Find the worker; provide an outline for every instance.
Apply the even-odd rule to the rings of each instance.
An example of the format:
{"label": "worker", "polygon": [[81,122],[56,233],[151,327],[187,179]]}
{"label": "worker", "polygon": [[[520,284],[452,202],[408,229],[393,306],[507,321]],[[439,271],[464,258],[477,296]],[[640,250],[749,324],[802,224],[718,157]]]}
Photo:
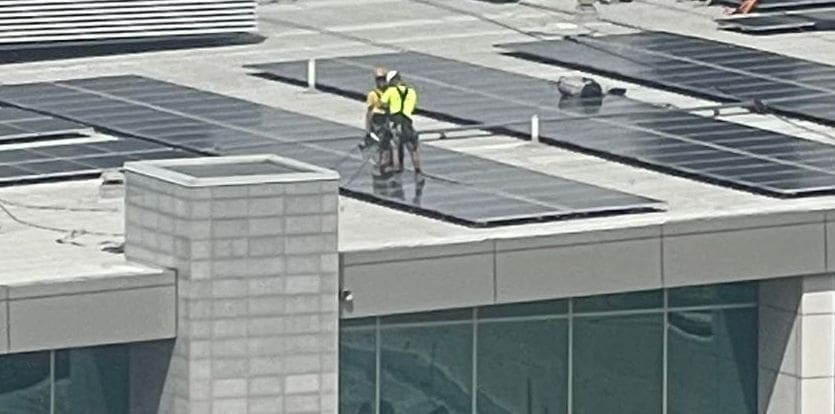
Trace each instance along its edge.
{"label": "worker", "polygon": [[388,112],[392,127],[396,133],[395,142],[399,158],[396,163],[402,171],[404,154],[404,146],[409,152],[416,175],[421,173],[421,166],[418,142],[418,136],[413,125],[413,117],[418,101],[418,91],[404,83],[398,71],[392,70],[385,75],[388,86],[381,99]]}
{"label": "worker", "polygon": [[366,137],[369,139],[373,137],[380,141],[375,143],[378,145],[377,164],[380,169],[380,173],[384,173],[388,169],[396,169],[394,163],[398,158],[395,153],[396,149],[392,145],[392,134],[390,130],[387,112],[385,106],[382,101],[383,94],[387,88],[387,82],[386,77],[387,71],[383,68],[379,67],[374,70],[374,88],[368,92],[366,102],[367,106],[366,115]]}

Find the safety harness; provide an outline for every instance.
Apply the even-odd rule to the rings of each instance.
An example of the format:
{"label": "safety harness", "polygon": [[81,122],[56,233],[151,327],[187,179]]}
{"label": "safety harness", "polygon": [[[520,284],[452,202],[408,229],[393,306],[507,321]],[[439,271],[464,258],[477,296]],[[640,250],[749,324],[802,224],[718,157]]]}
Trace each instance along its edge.
{"label": "safety harness", "polygon": [[401,107],[399,111],[395,113],[390,114],[393,115],[398,115],[403,114],[405,117],[405,111],[406,99],[408,95],[411,90],[409,87],[404,85],[405,90],[401,91],[401,90],[398,86],[394,86],[401,100]]}

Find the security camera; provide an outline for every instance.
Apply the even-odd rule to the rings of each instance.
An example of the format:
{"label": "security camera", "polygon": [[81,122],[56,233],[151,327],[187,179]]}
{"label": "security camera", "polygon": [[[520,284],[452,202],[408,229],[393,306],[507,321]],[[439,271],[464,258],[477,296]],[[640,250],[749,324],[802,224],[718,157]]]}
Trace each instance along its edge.
{"label": "security camera", "polygon": [[353,302],[354,299],[353,292],[349,290],[342,290],[340,293],[340,299],[344,302],[349,303]]}

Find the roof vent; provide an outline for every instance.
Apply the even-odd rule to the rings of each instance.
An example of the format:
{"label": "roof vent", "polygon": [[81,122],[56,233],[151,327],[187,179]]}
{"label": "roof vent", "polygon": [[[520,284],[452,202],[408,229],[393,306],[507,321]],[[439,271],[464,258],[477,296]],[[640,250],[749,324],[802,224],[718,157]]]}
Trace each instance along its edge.
{"label": "roof vent", "polygon": [[123,173],[117,170],[104,170],[100,176],[99,191],[99,197],[102,199],[109,199],[124,197],[124,188],[125,178]]}

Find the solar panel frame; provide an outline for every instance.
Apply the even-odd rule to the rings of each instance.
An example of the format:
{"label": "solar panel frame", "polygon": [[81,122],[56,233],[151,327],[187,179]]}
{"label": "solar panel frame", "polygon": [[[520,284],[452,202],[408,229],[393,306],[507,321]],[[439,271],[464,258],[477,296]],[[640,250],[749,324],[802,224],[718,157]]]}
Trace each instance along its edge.
{"label": "solar panel frame", "polygon": [[[766,1],[758,2],[757,7],[753,10],[761,12],[765,12],[793,10],[816,7],[815,8],[831,7],[835,6],[835,1],[829,0],[768,0]],[[712,0],[715,2],[732,7],[739,7],[742,3],[743,0]]]}
{"label": "solar panel frame", "polygon": [[[121,167],[125,161],[137,159],[138,155],[161,157],[176,156],[180,158],[190,157],[194,154],[175,150],[159,145],[124,137],[112,137],[105,141],[90,140],[92,128],[76,122],[13,106],[0,107],[0,167],[4,173],[0,175],[0,186],[17,185],[63,179],[78,179],[95,177],[104,169]],[[103,158],[108,158],[108,162],[103,164]]]}
{"label": "solar panel frame", "polygon": [[[418,191],[417,183],[404,180],[399,184],[404,191],[394,194],[378,190],[370,173],[370,164],[353,151],[363,134],[363,130],[305,115],[293,113],[160,81],[136,77],[111,77],[100,79],[74,80],[54,83],[47,87],[35,83],[28,94],[25,84],[7,93],[0,91],[0,99],[22,107],[32,105],[43,111],[56,113],[67,118],[139,137],[153,135],[156,141],[167,140],[160,125],[202,125],[200,133],[188,136],[194,140],[175,142],[183,148],[204,151],[210,146],[216,154],[238,154],[269,151],[326,167],[341,169],[343,173],[342,191],[355,197],[453,222],[474,226],[488,226],[595,215],[655,211],[661,206],[659,201],[646,198],[487,161],[441,149],[430,149],[434,153],[454,157],[485,168],[503,168],[504,173],[511,170],[528,180],[547,180],[557,187],[583,193],[577,189],[585,189],[587,194],[607,194],[610,205],[601,206],[593,205],[575,209],[530,197],[543,194],[516,195],[518,188],[493,189],[459,181],[447,171],[444,175],[426,174],[425,184],[431,191]],[[184,95],[229,103],[221,111],[213,112],[194,105],[195,99],[178,99]],[[78,109],[77,100],[115,109],[113,119],[108,119],[108,111],[94,113]],[[58,93],[59,98],[46,102],[37,96],[50,88],[66,88],[74,93]],[[155,121],[151,125],[126,117],[133,109]],[[422,201],[407,200],[405,194],[411,190]],[[276,130],[276,119],[280,119],[291,126]],[[430,166],[445,158],[440,155],[436,161],[429,161]],[[181,137],[184,132],[182,128],[174,133]]]}
{"label": "solar panel frame", "polygon": [[803,17],[781,14],[777,15],[767,15],[753,16],[741,18],[733,18],[717,20],[719,27],[724,30],[753,34],[771,34],[777,32],[807,30],[812,30],[816,29],[816,22]]}
{"label": "solar panel frame", "polygon": [[[755,99],[763,100],[775,113],[829,125],[835,125],[835,110],[831,104],[835,101],[835,67],[729,44],[659,32],[647,32],[640,35],[626,35],[606,36],[592,40],[584,38],[579,42],[595,42],[592,47],[572,41],[533,42],[502,45],[510,50],[509,54],[522,58],[594,72],[612,77],[702,98],[726,102],[743,102]],[[732,55],[744,51],[778,63],[764,65],[750,59],[725,61],[724,66],[711,63],[701,63],[693,59],[694,51],[713,46],[727,50]],[[624,65],[624,59],[613,57],[612,47],[623,47],[632,42],[629,50],[630,60],[643,59],[647,56],[652,56],[653,64],[644,64],[645,70],[637,70],[634,65]],[[699,76],[704,80],[701,84],[692,82],[686,76],[668,77],[662,66],[669,66],[674,64],[687,69],[691,76]],[[786,70],[805,68],[794,74],[802,79],[796,80],[784,78]],[[735,85],[728,89],[709,88],[718,82]],[[641,52],[641,47],[652,47],[664,51],[645,52]],[[601,44],[601,39],[605,42],[611,40],[612,46]],[[656,37],[655,42],[648,41],[650,37]],[[780,68],[781,72],[775,73],[773,68]]]}
{"label": "solar panel frame", "polygon": [[[631,115],[625,119],[596,119],[541,122],[540,139],[545,142],[607,158],[664,172],[698,179],[706,182],[777,197],[793,197],[835,192],[835,170],[822,171],[817,165],[796,165],[796,160],[762,153],[763,148],[752,146],[739,150],[725,143],[721,145],[700,141],[702,136],[673,131],[681,126],[672,124],[665,128],[648,128],[640,124],[661,116],[668,122],[710,124],[726,131],[741,130],[750,137],[767,136],[786,142],[831,147],[797,138],[677,111],[672,111],[623,98],[608,97],[600,114],[612,115],[629,109],[641,115]],[[432,117],[462,119],[474,125],[508,121],[507,113],[530,115],[537,112],[543,118],[566,118],[577,113],[564,113],[552,103],[559,95],[553,84],[548,81],[447,59],[416,53],[399,53],[321,60],[317,61],[317,89],[361,100],[369,82],[365,68],[379,65],[400,68],[407,78],[411,76],[421,92],[422,113]],[[635,149],[645,151],[664,151],[657,154],[682,152],[686,147],[694,154],[717,154],[717,149],[771,162],[782,172],[788,164],[807,172],[809,180],[817,184],[820,180],[811,178],[824,175],[834,184],[829,190],[821,190],[816,184],[805,191],[786,187],[786,183],[777,186],[764,184],[736,176],[722,176],[713,171],[700,171],[681,165],[656,162],[651,155],[625,151],[619,141],[624,141],[628,136],[632,143],[675,140],[666,146],[650,145]],[[282,62],[277,64],[249,65],[259,76],[304,85],[307,66],[301,62]],[[462,86],[469,89],[456,89],[463,97],[448,101],[432,101],[436,85]],[[528,136],[530,127],[527,120],[515,125],[488,129],[519,136]],[[484,106],[461,104],[471,98],[483,101],[494,100],[493,111],[487,111]],[[620,135],[613,135],[612,128],[621,128]],[[419,72],[424,67],[434,68],[428,73]],[[509,117],[519,122],[519,115]],[[465,76],[477,72],[479,77]],[[572,126],[574,131],[566,132]]]}

